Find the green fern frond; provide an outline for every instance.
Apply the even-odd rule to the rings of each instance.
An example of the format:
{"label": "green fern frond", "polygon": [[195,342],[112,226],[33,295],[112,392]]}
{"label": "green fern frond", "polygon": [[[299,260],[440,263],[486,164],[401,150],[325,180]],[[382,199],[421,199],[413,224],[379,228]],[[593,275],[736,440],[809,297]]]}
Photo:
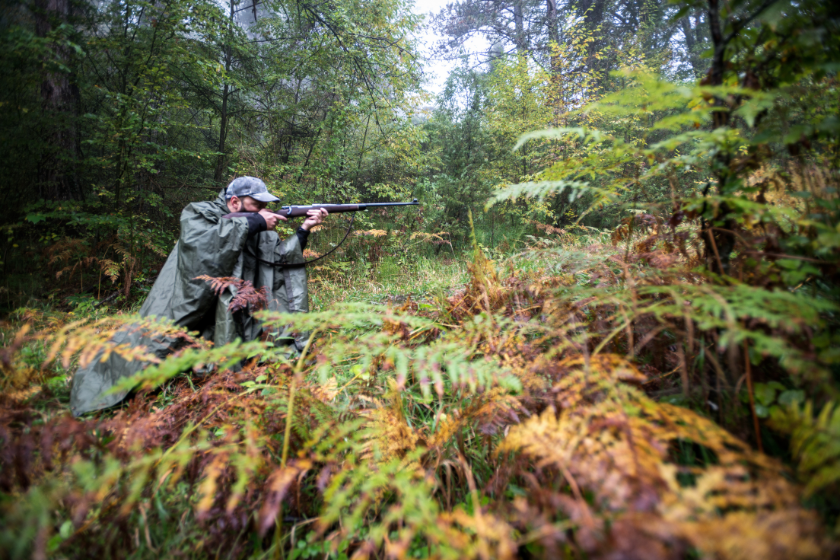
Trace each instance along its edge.
{"label": "green fern frond", "polygon": [[796,402],[786,408],[776,408],[771,417],[771,426],[792,436],[790,444],[792,454],[798,460],[797,471],[800,478],[805,484],[805,494],[809,496],[836,485],[840,479],[840,403],[833,401],[826,403],[819,415],[814,416],[813,404],[810,400],[800,406]]}

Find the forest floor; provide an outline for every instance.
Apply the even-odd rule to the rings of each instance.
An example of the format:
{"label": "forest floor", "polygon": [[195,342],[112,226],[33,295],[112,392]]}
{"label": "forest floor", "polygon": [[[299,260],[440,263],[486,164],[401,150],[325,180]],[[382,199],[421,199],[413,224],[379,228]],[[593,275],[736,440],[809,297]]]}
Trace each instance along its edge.
{"label": "forest floor", "polygon": [[437,259],[424,257],[420,257],[404,265],[388,263],[385,267],[375,264],[370,268],[351,267],[345,270],[334,271],[323,267],[319,270],[315,270],[310,281],[310,304],[313,311],[325,310],[335,303],[346,302],[377,303],[403,303],[408,297],[417,302],[424,302],[440,296],[448,297],[468,281],[468,256],[462,256],[458,259],[452,257]]}
{"label": "forest floor", "polygon": [[[728,297],[727,287],[714,287],[693,269],[696,264],[673,248],[645,252],[589,237],[536,242],[524,252],[491,262],[480,250],[466,257],[315,270],[311,279],[312,313],[295,316],[264,314],[264,323],[315,333],[302,358],[290,357],[267,343],[213,349],[199,342],[137,378],[141,390],[118,409],[70,419],[67,404],[74,357],[128,319],[96,312],[80,321],[78,315],[31,309],[19,311],[15,324],[5,326],[0,424],[1,545],[14,557],[77,557],[93,555],[138,558],[168,556],[243,558],[478,558],[549,557],[590,558],[826,558],[836,551],[833,510],[798,482],[782,437],[762,419],[762,439],[781,448],[775,457],[758,450],[744,383],[727,370],[739,357],[696,342],[724,331],[704,324],[703,298]],[[253,357],[244,368],[201,377],[182,373],[207,363]],[[793,390],[777,382],[774,399]],[[693,298],[692,311],[685,311],[685,297]]]}

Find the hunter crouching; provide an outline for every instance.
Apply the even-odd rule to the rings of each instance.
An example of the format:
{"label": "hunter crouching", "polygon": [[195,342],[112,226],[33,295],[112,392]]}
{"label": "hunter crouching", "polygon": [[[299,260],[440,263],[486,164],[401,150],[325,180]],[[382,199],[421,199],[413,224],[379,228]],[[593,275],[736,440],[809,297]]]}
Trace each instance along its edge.
{"label": "hunter crouching", "polygon": [[[311,227],[320,224],[327,215],[325,209],[312,209],[294,235],[282,241],[274,230],[283,217],[265,210],[267,204],[280,200],[269,193],[263,180],[252,177],[241,177],[232,181],[214,201],[190,203],[181,213],[179,239],[161,271],[140,311],[142,317],[158,316],[169,319],[179,326],[198,333],[218,346],[239,340],[246,341],[258,339],[263,331],[261,323],[246,310],[233,313],[228,306],[235,293],[229,288],[217,294],[208,282],[197,277],[234,277],[251,282],[256,289],[266,288],[268,309],[283,312],[308,312],[308,297],[306,268],[300,265]],[[75,416],[116,405],[126,397],[129,391],[108,392],[120,379],[132,376],[150,365],[142,361],[128,361],[112,352],[104,361],[99,356],[75,373],[71,389],[71,410]],[[177,349],[177,341],[163,337],[149,337],[135,329],[125,328],[113,336],[112,344],[142,345],[161,360]],[[226,214],[249,211],[247,216],[226,219]],[[286,342],[299,348],[300,343],[290,336]]]}

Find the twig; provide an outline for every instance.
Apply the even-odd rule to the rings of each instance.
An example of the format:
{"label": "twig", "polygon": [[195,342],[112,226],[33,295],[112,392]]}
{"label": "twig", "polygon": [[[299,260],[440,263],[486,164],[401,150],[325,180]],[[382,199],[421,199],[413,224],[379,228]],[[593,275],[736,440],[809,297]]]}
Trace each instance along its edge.
{"label": "twig", "polygon": [[754,426],[756,441],[759,452],[763,452],[763,447],[758,419],[755,408],[754,395],[751,372],[751,364],[749,354],[749,349],[748,342],[744,341],[745,374],[749,398],[749,402]]}
{"label": "twig", "polygon": [[297,378],[303,368],[304,361],[313,341],[315,336],[319,333],[321,329],[316,329],[311,334],[298,360],[291,380],[287,414],[283,447],[281,462],[281,469],[286,467],[289,449],[289,441],[291,433],[291,429],[294,407],[294,401]]}
{"label": "twig", "polygon": [[121,293],[118,291],[112,294],[106,298],[98,302],[93,305],[94,308],[97,308],[115,299]]}

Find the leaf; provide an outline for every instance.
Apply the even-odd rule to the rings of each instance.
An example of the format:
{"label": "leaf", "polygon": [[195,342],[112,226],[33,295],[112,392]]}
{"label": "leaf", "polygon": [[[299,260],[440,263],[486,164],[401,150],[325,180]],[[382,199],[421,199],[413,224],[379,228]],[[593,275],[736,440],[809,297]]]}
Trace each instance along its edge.
{"label": "leaf", "polygon": [[791,434],[791,451],[798,462],[797,471],[800,477],[806,484],[805,496],[808,496],[832,486],[840,479],[840,408],[834,400],[827,403],[815,419],[811,401],[805,401],[800,409],[798,398],[794,400],[793,395],[787,398],[794,401],[789,407],[774,414],[770,424],[776,429]]}
{"label": "leaf", "polygon": [[68,539],[71,535],[74,529],[73,522],[70,520],[65,520],[62,524],[59,530],[59,534],[62,539]]}
{"label": "leaf", "polygon": [[778,400],[779,404],[788,407],[796,403],[801,403],[805,401],[805,395],[804,391],[800,390],[786,390],[780,394]]}
{"label": "leaf", "polygon": [[754,395],[758,404],[763,405],[765,411],[764,418],[766,415],[766,407],[769,407],[775,400],[776,392],[776,388],[764,383],[756,383],[754,386]]}
{"label": "leaf", "polygon": [[784,385],[777,381],[771,381],[767,383],[768,386],[773,388],[781,392],[782,392],[788,389],[784,386]]}
{"label": "leaf", "polygon": [[217,481],[224,471],[228,456],[224,453],[218,453],[204,470],[204,478],[198,488],[199,500],[196,508],[196,512],[199,519],[205,519],[217,497]]}
{"label": "leaf", "polygon": [[312,467],[308,461],[293,461],[287,467],[277,469],[270,475],[266,484],[267,489],[264,501],[258,515],[258,522],[259,534],[264,536],[275,523],[284,497],[289,489],[296,479],[304,474]]}
{"label": "leaf", "polygon": [[581,127],[573,128],[554,128],[530,132],[522,135],[514,146],[512,150],[515,151],[531,140],[542,139],[561,139],[570,136],[576,136],[581,139],[597,143],[604,140],[609,137],[597,130],[587,129]]}

